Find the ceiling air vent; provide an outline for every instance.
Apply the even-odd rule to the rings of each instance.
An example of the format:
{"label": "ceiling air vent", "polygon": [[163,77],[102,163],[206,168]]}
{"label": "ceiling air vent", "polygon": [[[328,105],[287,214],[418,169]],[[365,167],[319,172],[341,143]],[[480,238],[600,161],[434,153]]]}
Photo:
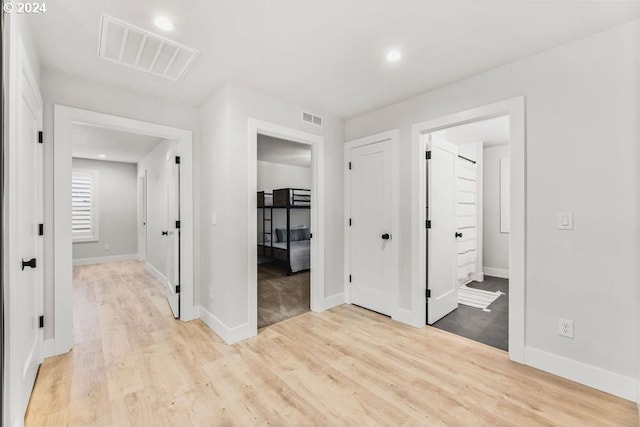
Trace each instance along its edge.
{"label": "ceiling air vent", "polygon": [[186,73],[199,54],[197,50],[190,48],[103,14],[102,18],[100,38],[99,57],[125,65],[143,71],[177,81]]}
{"label": "ceiling air vent", "polygon": [[323,122],[323,118],[321,117],[308,112],[302,111],[302,120],[305,122],[316,125],[322,127]]}

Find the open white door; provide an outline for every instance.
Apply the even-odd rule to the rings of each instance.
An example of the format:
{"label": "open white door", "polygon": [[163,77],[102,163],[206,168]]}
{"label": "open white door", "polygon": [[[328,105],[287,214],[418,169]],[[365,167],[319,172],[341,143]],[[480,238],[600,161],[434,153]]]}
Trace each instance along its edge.
{"label": "open white door", "polygon": [[147,184],[146,169],[138,178],[138,252],[139,261],[146,261],[147,255],[146,256],[147,248]]}
{"label": "open white door", "polygon": [[458,307],[457,290],[457,259],[456,222],[456,183],[457,179],[456,166],[458,158],[458,150],[455,145],[441,140],[434,140],[429,134],[429,141],[427,149],[427,209],[428,227],[427,234],[427,287],[428,291],[427,306],[427,321],[429,325],[434,323]]}
{"label": "open white door", "polygon": [[179,161],[180,157],[176,153],[176,149],[172,148],[167,155],[167,222],[167,297],[175,318],[180,318],[180,214],[179,203],[180,199],[179,180],[179,176],[180,166]]}
{"label": "open white door", "polygon": [[350,299],[352,303],[391,316],[393,308],[393,248],[391,243],[392,215],[392,161],[391,142],[388,140],[353,148],[349,152],[351,168],[348,175],[351,207],[349,220],[350,242]]}
{"label": "open white door", "polygon": [[[38,370],[43,358],[43,330],[41,326],[44,319],[40,317],[43,313],[43,298],[42,283],[43,279],[42,258],[43,247],[40,226],[43,206],[42,171],[42,145],[38,142],[40,137],[38,132],[41,128],[42,102],[23,49],[21,45],[19,85],[17,111],[17,130],[14,141],[9,142],[16,157],[11,156],[10,161],[15,169],[11,176],[17,179],[10,183],[10,203],[17,208],[11,227],[12,238],[10,243],[11,263],[10,270],[15,273],[14,280],[9,281],[10,293],[16,296],[10,298],[12,312],[10,322],[11,344],[8,349],[11,359],[9,368],[13,391],[20,397],[19,416],[23,416],[27,407]],[[19,381],[21,386],[20,391],[14,380]],[[19,378],[13,378],[14,373],[18,373]]]}

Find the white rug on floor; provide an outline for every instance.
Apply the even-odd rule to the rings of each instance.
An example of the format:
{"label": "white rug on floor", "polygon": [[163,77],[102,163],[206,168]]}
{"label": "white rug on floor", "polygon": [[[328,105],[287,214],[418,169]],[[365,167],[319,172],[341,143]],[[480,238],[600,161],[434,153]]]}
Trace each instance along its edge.
{"label": "white rug on floor", "polygon": [[482,309],[484,311],[488,312],[492,311],[487,307],[491,304],[499,297],[505,293],[498,291],[493,292],[489,291],[471,288],[465,285],[463,285],[458,288],[458,303],[469,306]]}

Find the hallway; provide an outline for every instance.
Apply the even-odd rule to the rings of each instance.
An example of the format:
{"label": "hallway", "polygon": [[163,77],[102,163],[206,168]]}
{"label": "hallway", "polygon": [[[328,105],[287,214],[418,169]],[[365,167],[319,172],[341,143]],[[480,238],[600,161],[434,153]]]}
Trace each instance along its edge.
{"label": "hallway", "polygon": [[40,370],[26,418],[26,425],[284,425],[425,425],[638,425],[638,414],[635,404],[537,370],[510,362],[502,351],[432,328],[415,329],[355,306],[344,305],[320,314],[309,312],[261,330],[258,336],[232,346],[226,345],[199,320],[183,323],[173,319],[160,283],[145,272],[142,263],[126,262],[74,268],[75,310],[75,347],[70,353],[45,360]]}

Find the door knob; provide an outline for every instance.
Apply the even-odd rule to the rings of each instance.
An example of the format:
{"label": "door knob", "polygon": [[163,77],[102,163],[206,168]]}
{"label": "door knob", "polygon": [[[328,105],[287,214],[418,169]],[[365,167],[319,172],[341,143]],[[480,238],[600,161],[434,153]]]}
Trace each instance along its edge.
{"label": "door knob", "polygon": [[168,231],[162,231],[162,236],[164,236],[168,235]]}
{"label": "door knob", "polygon": [[29,267],[33,269],[37,268],[36,267],[36,258],[33,258],[27,261],[23,260],[22,261],[22,266],[21,270],[24,271],[25,267]]}
{"label": "door knob", "polygon": [[384,234],[383,233],[381,237],[383,240],[387,240],[391,238],[391,235],[387,233]]}
{"label": "door knob", "polygon": [[455,235],[456,238],[461,237],[459,238],[463,237],[463,234],[460,232],[456,232]]}

